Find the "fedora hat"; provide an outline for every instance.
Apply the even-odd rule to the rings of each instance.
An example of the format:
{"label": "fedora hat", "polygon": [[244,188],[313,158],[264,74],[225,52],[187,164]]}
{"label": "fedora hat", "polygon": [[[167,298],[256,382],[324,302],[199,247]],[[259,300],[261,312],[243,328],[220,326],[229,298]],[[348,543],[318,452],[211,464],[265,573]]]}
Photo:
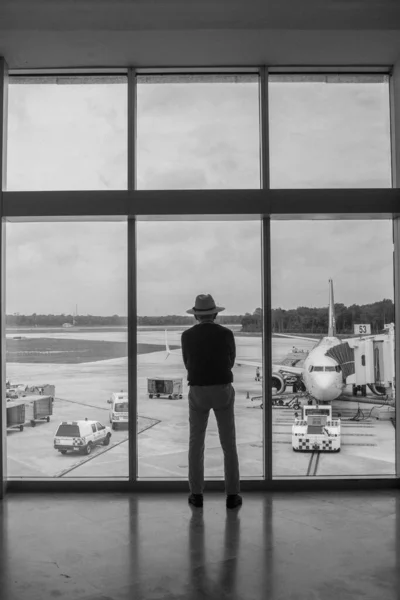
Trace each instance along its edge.
{"label": "fedora hat", "polygon": [[201,294],[196,296],[195,303],[194,307],[187,310],[186,312],[190,314],[197,315],[211,315],[225,310],[225,308],[223,307],[216,306],[215,302],[213,298],[210,294]]}

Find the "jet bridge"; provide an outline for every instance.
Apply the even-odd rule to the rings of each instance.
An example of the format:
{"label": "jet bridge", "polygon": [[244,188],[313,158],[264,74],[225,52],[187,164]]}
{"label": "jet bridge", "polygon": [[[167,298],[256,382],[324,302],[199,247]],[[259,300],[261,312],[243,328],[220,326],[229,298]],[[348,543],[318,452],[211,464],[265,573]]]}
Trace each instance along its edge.
{"label": "jet bridge", "polygon": [[394,354],[394,324],[384,326],[387,332],[368,337],[351,338],[342,343],[330,348],[326,354],[337,361],[341,367],[346,384],[352,384],[355,389],[368,386],[372,392],[378,395],[394,395],[394,375],[395,371]]}
{"label": "jet bridge", "polygon": [[394,375],[395,371],[394,352],[394,326],[391,325],[387,334],[380,334],[370,338],[360,339],[354,338],[352,345],[354,349],[354,368],[355,372],[353,377],[348,378],[347,383],[352,383],[356,385],[368,385],[376,394],[383,390],[389,395],[394,395]]}

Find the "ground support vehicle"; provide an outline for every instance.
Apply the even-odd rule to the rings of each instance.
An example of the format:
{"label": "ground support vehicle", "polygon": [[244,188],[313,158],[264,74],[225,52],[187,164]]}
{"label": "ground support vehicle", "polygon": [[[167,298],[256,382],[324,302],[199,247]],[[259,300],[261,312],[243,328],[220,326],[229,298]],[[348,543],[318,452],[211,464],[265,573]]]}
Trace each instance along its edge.
{"label": "ground support vehicle", "polygon": [[111,398],[106,401],[110,404],[109,420],[111,424],[113,430],[115,430],[119,424],[128,423],[129,419],[129,414],[128,393],[122,391],[118,393],[112,393]]}
{"label": "ground support vehicle", "polygon": [[341,424],[340,419],[333,420],[332,415],[332,407],[329,405],[315,405],[304,405],[302,408],[302,414],[300,418],[296,417],[292,429],[292,446],[294,451],[312,451],[339,452],[341,445]]}
{"label": "ground support vehicle", "polygon": [[183,381],[182,378],[172,379],[166,379],[158,377],[153,378],[147,378],[147,387],[149,398],[157,397],[158,398],[163,397],[167,397],[168,399],[177,398],[182,398]]}
{"label": "ground support vehicle", "polygon": [[7,401],[6,409],[7,415],[7,429],[12,428],[18,428],[23,432],[25,421],[25,404],[18,400],[16,401]]}
{"label": "ground support vehicle", "polygon": [[[299,402],[298,397],[280,396],[272,396],[272,406],[282,408],[289,408],[297,410],[301,408],[301,404]],[[262,401],[258,408],[263,408],[263,396],[254,396],[256,397],[251,397],[251,401]]]}
{"label": "ground support vehicle", "polygon": [[105,446],[109,445],[111,434],[110,428],[103,425],[99,422],[87,419],[78,421],[62,421],[59,425],[54,438],[54,448],[63,454],[65,454],[69,451],[77,452],[90,455],[94,447],[101,444]]}
{"label": "ground support vehicle", "polygon": [[50,417],[53,413],[53,396],[33,395],[28,396],[24,396],[23,400],[25,405],[25,419],[27,423],[29,420],[32,427],[36,426],[36,420],[45,420],[48,422],[50,421]]}
{"label": "ground support vehicle", "polygon": [[289,408],[293,409],[298,410],[302,407],[299,401],[297,396],[293,397],[283,396],[284,397],[279,397],[273,396],[272,399],[272,406],[275,407],[280,407]]}

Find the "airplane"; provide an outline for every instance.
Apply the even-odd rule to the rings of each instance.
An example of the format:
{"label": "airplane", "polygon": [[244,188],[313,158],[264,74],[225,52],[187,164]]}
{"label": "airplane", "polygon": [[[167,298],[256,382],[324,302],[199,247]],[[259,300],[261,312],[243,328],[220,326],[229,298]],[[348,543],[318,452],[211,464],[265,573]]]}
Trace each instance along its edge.
{"label": "airplane", "polygon": [[[340,397],[343,393],[347,384],[346,377],[354,373],[354,354],[351,347],[358,338],[339,339],[336,335],[336,321],[334,307],[333,280],[329,279],[328,335],[321,338],[308,353],[301,368],[288,365],[286,360],[280,365],[273,365],[272,380],[272,386],[276,388],[277,395],[285,391],[286,384],[285,379],[287,374],[292,374],[300,377],[294,385],[294,392],[304,391],[319,402],[330,402]],[[280,337],[316,342],[315,338],[285,334],[273,334]],[[386,390],[379,385],[369,384],[368,386],[375,395],[381,396],[386,394]],[[239,361],[244,365],[260,366],[260,363],[245,361]],[[362,339],[372,338],[377,339],[377,335],[362,336]]]}
{"label": "airplane", "polygon": [[[336,337],[336,323],[334,307],[333,286],[333,281],[329,278],[329,298],[328,335],[323,337],[318,341],[314,338],[284,334],[273,334],[281,337],[316,342],[315,346],[301,359],[299,353],[296,360],[287,359],[278,364],[272,364],[272,387],[276,389],[276,395],[284,392],[288,381],[292,382],[294,392],[305,392],[320,403],[333,401],[342,395],[347,384],[346,377],[355,371],[348,368],[350,364],[354,364],[354,356],[348,342],[355,338],[350,338],[346,340]],[[262,366],[261,361],[250,361],[237,359],[234,364],[248,366],[255,366],[259,370]],[[378,386],[368,385],[375,395],[382,395],[386,392]],[[178,353],[170,350],[168,344],[166,335],[166,348],[167,354]],[[334,348],[340,346],[340,352]],[[361,339],[367,339],[367,335]]]}

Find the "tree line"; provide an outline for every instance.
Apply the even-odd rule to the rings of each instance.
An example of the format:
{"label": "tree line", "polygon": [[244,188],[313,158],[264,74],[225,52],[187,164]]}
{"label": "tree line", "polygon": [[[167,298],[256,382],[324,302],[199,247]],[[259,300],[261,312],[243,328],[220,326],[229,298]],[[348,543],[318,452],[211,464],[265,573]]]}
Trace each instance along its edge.
{"label": "tree line", "polygon": [[[348,307],[343,304],[335,304],[336,323],[337,333],[352,333],[354,324],[362,323],[371,325],[372,332],[376,333],[383,329],[385,323],[394,322],[394,305],[391,299],[383,299],[382,301],[363,305],[354,304]],[[319,308],[299,307],[294,309],[284,309],[280,308],[272,309],[271,313],[272,331],[276,333],[309,333],[322,334],[328,331],[328,312],[327,307]],[[62,314],[57,315],[49,314],[39,314],[25,315],[17,314],[6,315],[6,326],[13,327],[60,327],[66,324],[78,326],[117,326],[122,327],[127,326],[127,317],[116,315],[107,316],[85,315],[78,316]],[[244,315],[218,315],[218,322],[222,324],[241,324],[243,332],[257,332],[262,330],[262,308],[257,308],[252,314],[248,313]],[[138,316],[137,323],[142,326],[161,326],[176,325],[189,326],[194,324],[194,317],[187,315],[168,315],[164,316]]]}
{"label": "tree line", "polygon": [[[39,314],[33,313],[32,315],[14,314],[10,315],[6,315],[6,326],[13,327],[61,327],[65,324],[79,326],[118,326],[120,327],[127,326],[127,317],[116,315],[109,316],[81,315],[78,316],[62,314],[57,315],[51,314]],[[170,315],[164,316],[138,316],[137,323],[142,326],[148,326],[189,325],[194,324],[194,318],[190,316]],[[244,315],[226,316],[219,315],[218,322],[222,324],[240,324]]]}
{"label": "tree line", "polygon": [[[384,299],[377,302],[363,305],[353,304],[348,307],[341,303],[335,304],[336,329],[338,334],[344,334],[353,333],[355,324],[370,324],[372,333],[377,333],[382,330],[385,324],[395,322],[394,305],[391,299]],[[295,309],[286,310],[281,308],[272,309],[271,313],[272,333],[295,333],[326,334],[328,330],[328,312],[327,307],[313,308],[301,306]],[[259,307],[252,315],[246,314],[242,320],[242,331],[262,331],[262,311]]]}

